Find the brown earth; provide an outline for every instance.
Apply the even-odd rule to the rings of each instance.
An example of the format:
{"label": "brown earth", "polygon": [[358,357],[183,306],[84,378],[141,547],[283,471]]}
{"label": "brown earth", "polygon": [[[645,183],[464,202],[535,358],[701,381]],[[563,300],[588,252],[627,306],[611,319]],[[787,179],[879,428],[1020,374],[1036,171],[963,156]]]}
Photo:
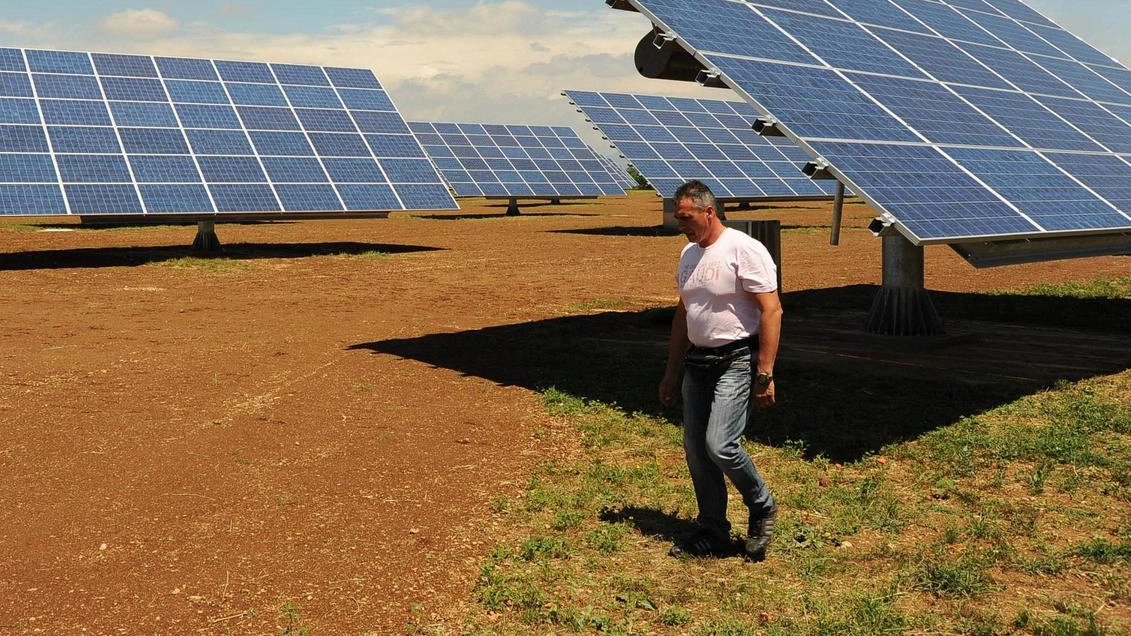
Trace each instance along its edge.
{"label": "brown earth", "polygon": [[[660,308],[673,300],[672,268],[683,238],[650,231],[659,221],[659,200],[648,194],[558,205],[526,204],[522,217],[503,217],[499,202],[465,201],[461,213],[394,215],[386,220],[309,221],[217,226],[227,260],[185,260],[195,229],[175,226],[86,229],[69,222],[37,229],[0,225],[0,633],[276,634],[299,625],[324,634],[399,633],[413,617],[424,620],[470,598],[478,561],[490,550],[489,502],[522,492],[534,461],[571,450],[547,446],[535,432],[555,424],[541,410],[536,391],[380,352],[374,343],[527,322],[601,310]],[[783,219],[783,288],[788,291],[880,283],[880,242],[863,228],[872,215],[863,205],[850,205],[840,247],[828,246],[828,203],[732,213],[732,217]],[[1108,257],[976,270],[944,246],[927,248],[927,286],[933,290],[973,291],[1129,275],[1128,257]]]}

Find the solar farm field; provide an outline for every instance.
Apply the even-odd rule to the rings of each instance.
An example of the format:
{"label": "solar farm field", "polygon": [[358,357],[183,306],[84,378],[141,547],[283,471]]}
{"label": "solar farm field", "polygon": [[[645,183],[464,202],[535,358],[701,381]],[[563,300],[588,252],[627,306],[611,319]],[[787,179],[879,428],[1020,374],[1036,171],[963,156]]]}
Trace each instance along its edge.
{"label": "solar farm field", "polygon": [[[195,226],[83,227],[74,222],[0,222],[0,550],[0,633],[317,634],[610,632],[615,633],[994,633],[1091,622],[1109,631],[1044,633],[1125,633],[1131,623],[1129,494],[1131,257],[1104,257],[975,270],[945,246],[926,247],[926,279],[950,335],[923,343],[865,335],[860,328],[880,282],[880,242],[864,228],[875,214],[858,202],[847,205],[840,247],[830,247],[828,202],[731,212],[732,218],[781,218],[785,320],[778,369],[780,404],[752,425],[750,449],[782,505],[779,535],[763,565],[732,559],[685,563],[666,556],[671,539],[695,512],[673,413],[656,404],[681,237],[659,230],[660,200],[649,192],[558,204],[525,203],[520,217],[504,217],[506,202],[471,199],[449,213],[394,212],[387,220],[332,220],[218,225],[225,251],[213,259],[188,256]],[[1022,422],[1037,429],[1060,400],[1098,434],[1077,454],[991,456],[946,442],[981,422]]]}

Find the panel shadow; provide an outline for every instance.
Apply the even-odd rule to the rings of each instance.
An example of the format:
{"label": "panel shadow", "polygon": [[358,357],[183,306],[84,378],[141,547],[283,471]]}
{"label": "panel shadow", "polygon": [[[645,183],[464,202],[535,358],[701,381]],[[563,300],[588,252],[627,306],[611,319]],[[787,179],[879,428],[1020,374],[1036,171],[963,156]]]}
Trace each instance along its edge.
{"label": "panel shadow", "polygon": [[[936,302],[945,315],[963,316],[948,323],[948,335],[934,338],[899,338],[869,335],[861,330],[876,286],[859,286],[788,293],[783,300],[786,310],[783,340],[775,372],[780,403],[775,408],[757,412],[747,433],[750,438],[773,445],[802,442],[808,456],[822,455],[834,461],[853,461],[890,443],[902,441],[1052,386],[1058,379],[1074,380],[1115,373],[1131,367],[1131,347],[1125,327],[1131,317],[1131,300],[1085,301],[1065,298],[939,294]],[[499,326],[464,332],[354,344],[349,349],[392,355],[531,390],[555,388],[574,395],[679,422],[679,411],[664,409],[655,398],[664,363],[671,310],[655,309],[638,312],[610,312]]]}
{"label": "panel shadow", "polygon": [[81,248],[0,253],[0,271],[75,268],[127,267],[190,257],[248,260],[337,255],[358,255],[373,252],[389,254],[428,251],[438,251],[442,249],[428,246],[383,244],[346,241],[315,243],[238,243],[224,244],[222,251],[216,254],[194,252],[187,246],[161,246]]}

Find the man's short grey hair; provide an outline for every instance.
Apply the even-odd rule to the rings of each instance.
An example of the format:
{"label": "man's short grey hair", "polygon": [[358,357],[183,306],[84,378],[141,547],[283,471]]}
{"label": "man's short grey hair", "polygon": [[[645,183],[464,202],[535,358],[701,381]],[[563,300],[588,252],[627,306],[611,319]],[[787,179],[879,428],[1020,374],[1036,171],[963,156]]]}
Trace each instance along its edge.
{"label": "man's short grey hair", "polygon": [[673,197],[673,201],[678,205],[681,200],[686,199],[690,199],[698,209],[702,210],[708,207],[718,210],[717,198],[706,184],[698,180],[689,180],[681,185],[676,191]]}

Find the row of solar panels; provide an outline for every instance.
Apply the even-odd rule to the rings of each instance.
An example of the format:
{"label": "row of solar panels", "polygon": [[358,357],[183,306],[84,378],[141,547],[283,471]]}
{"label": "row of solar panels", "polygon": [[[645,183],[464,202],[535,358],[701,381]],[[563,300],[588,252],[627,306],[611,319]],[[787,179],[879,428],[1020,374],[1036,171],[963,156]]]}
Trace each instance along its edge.
{"label": "row of solar panels", "polygon": [[[569,127],[405,122],[371,70],[185,58],[0,48],[0,213],[17,215],[317,212],[455,208],[452,196],[563,197],[615,195],[636,184],[618,164],[590,148]],[[743,103],[694,101],[657,104],[656,116],[665,120],[663,130],[641,125],[639,132],[652,138],[619,142],[622,150],[666,194],[688,177],[708,180],[725,196],[762,197],[825,194],[824,190],[801,176],[794,162],[802,160],[798,149],[764,143],[749,129],[755,113]],[[705,103],[719,114],[718,119],[696,120]],[[689,119],[669,119],[687,105]]]}

